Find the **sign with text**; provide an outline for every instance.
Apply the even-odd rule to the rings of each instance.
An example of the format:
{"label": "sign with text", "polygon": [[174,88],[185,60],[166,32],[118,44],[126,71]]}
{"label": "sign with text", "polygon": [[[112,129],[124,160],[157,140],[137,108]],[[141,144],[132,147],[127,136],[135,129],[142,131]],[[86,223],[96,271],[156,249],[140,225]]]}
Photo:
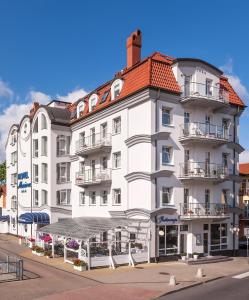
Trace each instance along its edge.
{"label": "sign with text", "polygon": [[178,221],[179,223],[179,216],[177,215],[160,215],[162,216],[157,216],[156,220],[157,224],[168,224],[168,225],[177,223]]}
{"label": "sign with text", "polygon": [[245,227],[244,230],[244,237],[245,235],[248,239],[249,237],[249,227]]}
{"label": "sign with text", "polygon": [[23,173],[19,173],[18,176],[19,183],[18,186],[19,189],[25,189],[29,187],[31,187],[31,182],[29,182],[30,180],[28,173],[29,172],[21,172]]}

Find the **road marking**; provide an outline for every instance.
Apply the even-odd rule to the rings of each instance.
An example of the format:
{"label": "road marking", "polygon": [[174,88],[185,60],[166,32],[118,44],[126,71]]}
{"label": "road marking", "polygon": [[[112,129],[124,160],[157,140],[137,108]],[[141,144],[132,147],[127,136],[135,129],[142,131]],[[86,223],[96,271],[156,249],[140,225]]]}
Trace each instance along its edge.
{"label": "road marking", "polygon": [[249,277],[249,272],[245,272],[247,273],[243,273],[232,277],[232,278],[237,279],[242,279],[248,277]]}

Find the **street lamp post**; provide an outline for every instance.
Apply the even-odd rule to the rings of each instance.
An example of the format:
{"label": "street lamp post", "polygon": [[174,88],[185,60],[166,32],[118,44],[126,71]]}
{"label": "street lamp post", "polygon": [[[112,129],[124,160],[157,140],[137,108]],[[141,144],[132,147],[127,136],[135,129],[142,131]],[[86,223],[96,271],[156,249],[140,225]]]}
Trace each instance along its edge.
{"label": "street lamp post", "polygon": [[[231,224],[230,231],[233,235],[233,239],[235,240],[235,235],[237,236],[239,235],[239,231],[240,231],[239,225]],[[235,256],[235,241],[233,244],[233,256]]]}

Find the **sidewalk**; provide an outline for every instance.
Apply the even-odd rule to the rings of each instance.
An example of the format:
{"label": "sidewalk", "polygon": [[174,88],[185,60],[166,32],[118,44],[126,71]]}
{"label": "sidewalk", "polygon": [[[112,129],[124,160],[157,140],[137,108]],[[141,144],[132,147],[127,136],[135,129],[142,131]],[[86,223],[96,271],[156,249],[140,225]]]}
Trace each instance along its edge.
{"label": "sidewalk", "polygon": [[[58,294],[58,298],[56,295],[50,295],[39,299],[47,300],[56,299],[67,299],[71,297],[73,299],[110,299],[114,298],[123,299],[151,299],[172,291],[199,284],[222,277],[249,271],[249,266],[246,258],[237,257],[232,261],[196,266],[187,265],[180,262],[171,262],[155,264],[156,263],[146,264],[140,264],[135,267],[123,266],[114,270],[109,268],[95,269],[90,271],[80,272],[75,271],[72,265],[63,262],[63,258],[48,259],[45,257],[39,257],[32,254],[30,249],[23,246],[18,245],[18,241],[15,237],[9,236],[4,236],[5,242],[0,244],[1,248],[14,252],[23,257],[61,270],[75,274],[84,278],[90,279],[95,281],[97,285],[93,287],[86,287],[82,289],[73,290]],[[173,287],[168,286],[170,274],[176,276],[177,285]],[[199,267],[203,269],[206,276],[201,279],[196,278],[196,272]],[[85,297],[82,298],[83,293]]]}

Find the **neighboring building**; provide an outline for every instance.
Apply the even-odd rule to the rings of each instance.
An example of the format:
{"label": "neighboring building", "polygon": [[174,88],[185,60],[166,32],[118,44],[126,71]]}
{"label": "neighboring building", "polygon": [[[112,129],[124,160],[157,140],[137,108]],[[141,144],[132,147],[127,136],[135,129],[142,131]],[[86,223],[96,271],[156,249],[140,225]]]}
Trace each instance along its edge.
{"label": "neighboring building", "polygon": [[242,238],[244,235],[244,229],[245,227],[249,227],[249,163],[244,163],[239,165],[239,172],[242,179],[240,191],[239,193],[240,197],[240,208],[241,208],[243,212],[240,216],[240,237]]}
{"label": "neighboring building", "polygon": [[[49,105],[38,108],[32,118],[26,117],[29,125],[30,119],[32,137],[28,140],[24,135],[24,140],[30,143],[26,155],[22,157],[22,168],[19,167],[20,156],[16,145],[11,145],[12,136],[21,134],[23,121],[18,125],[12,125],[7,145],[7,183],[8,203],[17,194],[16,175],[12,179],[11,174],[21,174],[28,172],[29,182],[31,169],[33,174],[32,186],[24,198],[19,187],[16,213],[11,212],[10,232],[14,233],[13,219],[24,213],[24,200],[32,204],[32,211],[47,212],[50,222],[54,222],[69,210],[68,204],[72,204],[72,218],[81,217],[104,217],[110,219],[139,219],[147,221],[149,233],[151,257],[198,252],[206,254],[232,251],[238,248],[238,233],[239,179],[238,161],[239,153],[244,150],[239,144],[238,132],[240,116],[244,108],[244,104],[218,68],[200,59],[180,58],[176,59],[156,52],[141,61],[141,31],[136,31],[127,39],[127,67],[119,72],[109,81],[75,103],[58,108]],[[37,143],[40,145],[44,130],[38,127],[38,133],[34,133],[36,118],[43,114],[47,122],[48,154],[45,158],[36,155]],[[66,145],[61,158],[56,156],[56,143],[61,135],[66,136],[62,144],[68,143],[71,135],[70,156]],[[43,163],[47,164],[47,183],[40,183],[40,172]],[[18,171],[11,165],[11,152],[18,152]],[[47,110],[55,110],[66,114],[53,120]],[[47,191],[47,204],[38,200],[43,190]],[[27,203],[26,212],[31,207]],[[11,178],[15,185],[11,186]],[[30,160],[31,152],[34,157]],[[57,184],[56,177],[61,183]],[[46,233],[50,230],[47,225]]]}

